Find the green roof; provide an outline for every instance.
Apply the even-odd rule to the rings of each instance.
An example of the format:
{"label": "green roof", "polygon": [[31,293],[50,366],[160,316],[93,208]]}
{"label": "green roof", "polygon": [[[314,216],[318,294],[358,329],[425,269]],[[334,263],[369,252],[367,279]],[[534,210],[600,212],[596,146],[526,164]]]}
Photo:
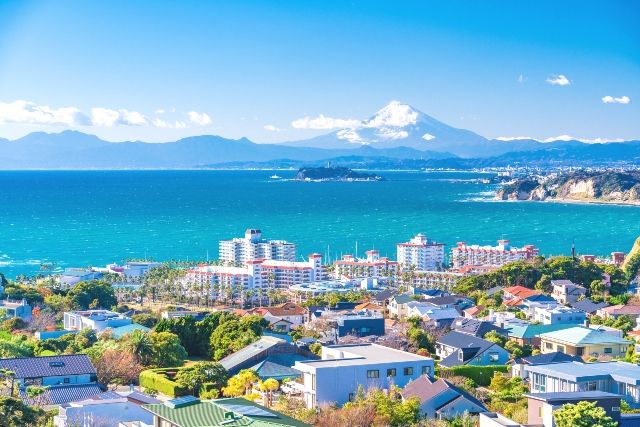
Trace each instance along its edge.
{"label": "green roof", "polygon": [[[230,427],[248,426],[255,427],[274,427],[281,426],[304,427],[309,425],[242,398],[230,398],[226,399],[203,400],[196,403],[174,409],[164,404],[156,404],[144,405],[143,407],[157,416],[179,427],[215,427],[219,426]],[[234,419],[226,419],[224,415],[230,412],[234,413]],[[263,415],[243,414],[241,412],[263,413]],[[246,412],[241,408],[250,410]]]}
{"label": "green roof", "polygon": [[630,341],[624,339],[613,334],[580,326],[576,326],[568,329],[546,333],[541,335],[541,339],[548,339],[578,345],[618,344],[630,344]]}
{"label": "green roof", "polygon": [[575,327],[575,324],[530,324],[526,325],[505,325],[504,328],[508,330],[508,336],[513,338],[526,339],[530,339],[545,333],[568,329]]}

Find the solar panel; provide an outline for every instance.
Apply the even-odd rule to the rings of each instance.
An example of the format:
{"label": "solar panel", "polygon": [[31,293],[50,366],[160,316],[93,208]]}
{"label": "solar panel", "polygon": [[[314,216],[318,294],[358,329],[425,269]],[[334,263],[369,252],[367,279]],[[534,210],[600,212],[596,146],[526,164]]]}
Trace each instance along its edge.
{"label": "solar panel", "polygon": [[240,405],[224,404],[220,404],[225,408],[238,414],[247,416],[251,416],[270,417],[277,418],[279,415],[267,411],[259,407],[248,405]]}
{"label": "solar panel", "polygon": [[187,395],[181,397],[170,400],[165,403],[168,407],[175,409],[191,405],[201,401],[197,398],[191,395]]}

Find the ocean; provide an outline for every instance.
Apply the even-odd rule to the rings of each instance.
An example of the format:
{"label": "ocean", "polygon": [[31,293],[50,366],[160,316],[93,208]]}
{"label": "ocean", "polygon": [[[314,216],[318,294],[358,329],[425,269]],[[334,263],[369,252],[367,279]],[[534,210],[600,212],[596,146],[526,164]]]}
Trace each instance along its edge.
{"label": "ocean", "polygon": [[315,251],[334,258],[349,253],[363,255],[365,250],[373,248],[395,259],[395,245],[421,232],[450,247],[460,241],[493,245],[497,239],[507,238],[516,246],[535,243],[545,255],[569,254],[573,241],[579,254],[607,255],[614,251],[628,251],[640,232],[640,207],[536,202],[500,202],[491,200],[495,186],[476,181],[483,174],[455,172],[378,172],[388,179],[383,182],[301,182],[269,179],[275,173],[285,178],[292,178],[296,171],[24,171],[0,172],[0,272],[9,277],[38,273],[42,263],[50,263],[58,270],[65,267],[100,266],[130,258],[146,258],[155,260],[216,258],[219,240],[243,235],[245,228],[261,228],[266,238],[291,240],[297,244],[299,259]]}

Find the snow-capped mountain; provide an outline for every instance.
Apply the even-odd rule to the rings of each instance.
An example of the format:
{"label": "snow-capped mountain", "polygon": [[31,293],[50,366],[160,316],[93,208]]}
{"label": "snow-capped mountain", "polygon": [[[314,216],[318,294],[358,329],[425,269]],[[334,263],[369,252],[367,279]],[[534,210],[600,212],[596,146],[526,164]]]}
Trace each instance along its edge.
{"label": "snow-capped mountain", "polygon": [[469,130],[455,128],[437,120],[407,104],[397,101],[392,101],[368,119],[353,123],[350,127],[346,127],[321,136],[306,140],[287,143],[287,145],[326,148],[353,148],[363,145],[368,145],[376,148],[409,147],[414,149],[453,153],[459,156],[468,157],[482,157],[500,154],[513,150],[513,145],[503,141],[489,140]]}

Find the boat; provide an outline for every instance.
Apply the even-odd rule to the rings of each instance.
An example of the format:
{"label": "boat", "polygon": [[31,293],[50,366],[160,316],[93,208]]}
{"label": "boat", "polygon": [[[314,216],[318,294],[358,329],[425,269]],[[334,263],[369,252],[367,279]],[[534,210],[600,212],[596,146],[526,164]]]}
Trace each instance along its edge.
{"label": "boat", "polygon": [[270,175],[270,179],[282,179],[282,177],[281,177],[276,174],[275,174],[271,176]]}

